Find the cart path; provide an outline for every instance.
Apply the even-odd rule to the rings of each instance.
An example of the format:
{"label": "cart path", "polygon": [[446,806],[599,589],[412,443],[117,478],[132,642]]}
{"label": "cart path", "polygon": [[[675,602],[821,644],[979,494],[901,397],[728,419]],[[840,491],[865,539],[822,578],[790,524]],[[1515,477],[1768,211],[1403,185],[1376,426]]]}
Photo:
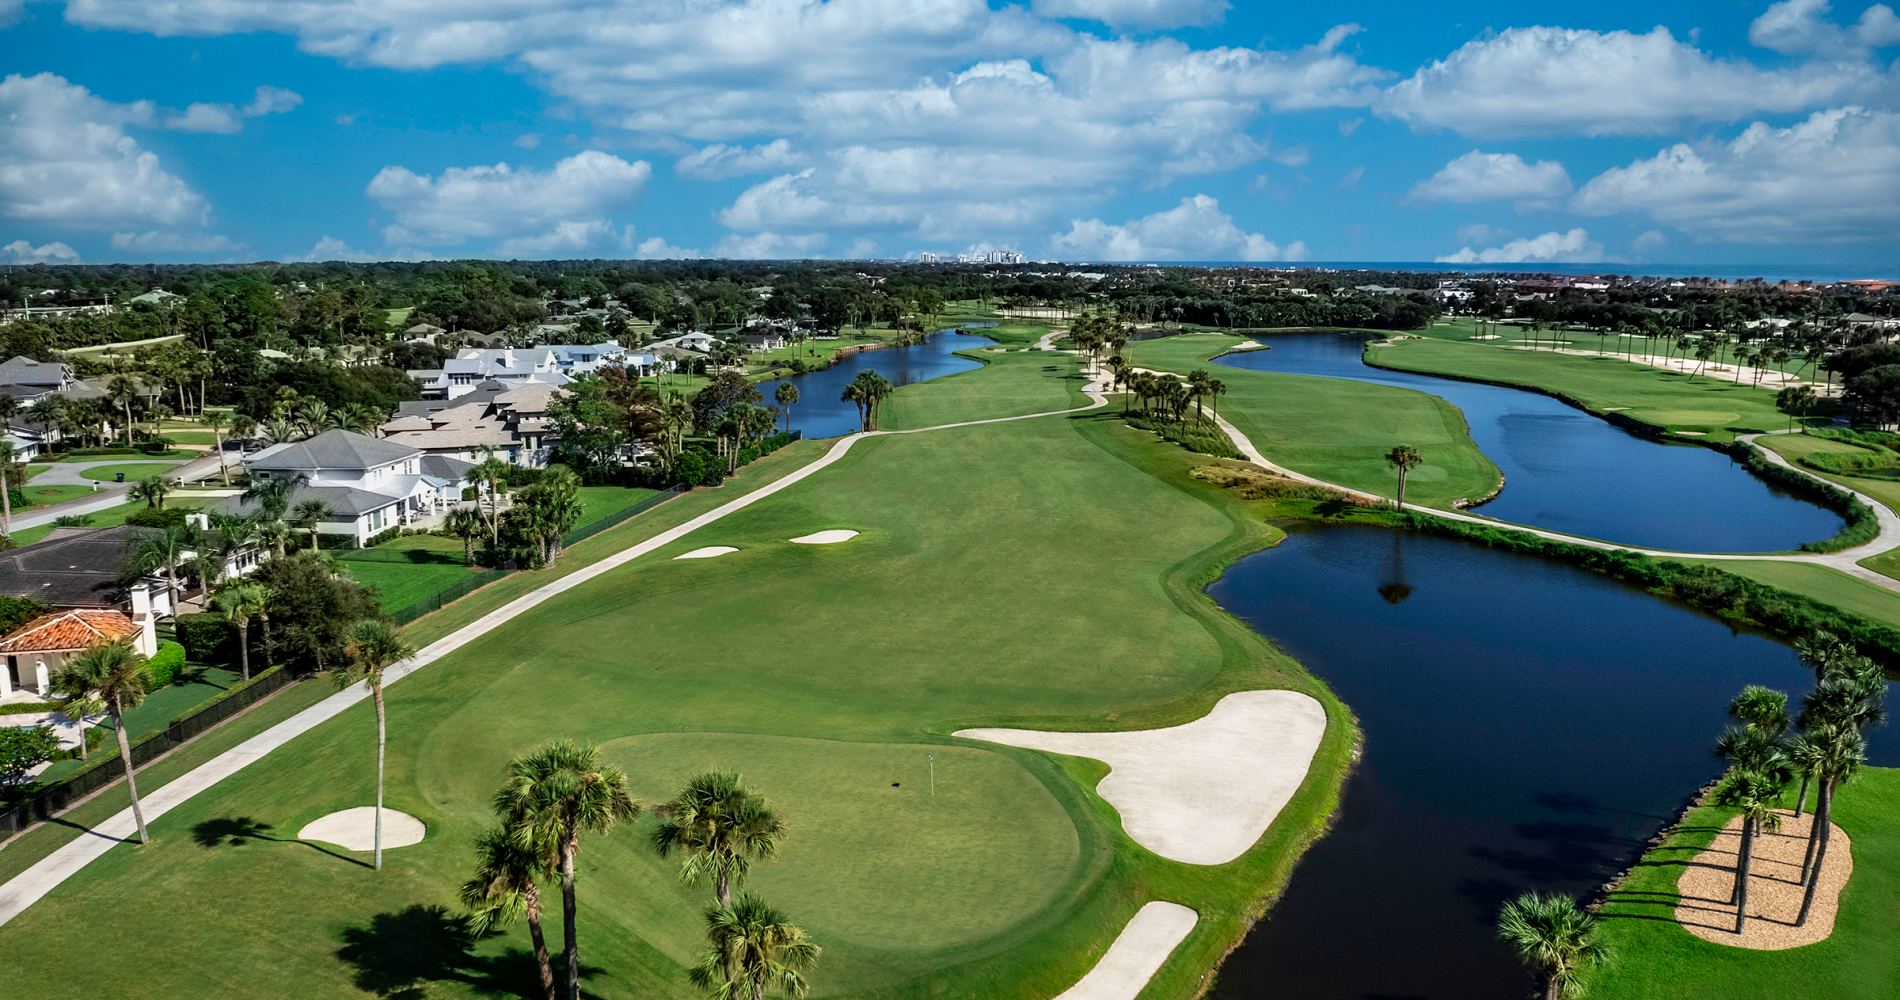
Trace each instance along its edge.
{"label": "cart path", "polygon": [[[972,420],[909,430],[860,432],[839,440],[825,455],[778,480],[534,590],[422,649],[415,657],[386,671],[386,688],[549,600],[800,482],[842,459],[858,441],[883,436],[919,433],[1081,413],[1108,405],[1101,381],[1092,379],[1082,391],[1092,400],[1087,406],[1018,416]],[[184,802],[370,696],[359,686],[333,695],[141,798],[148,825]],[[137,834],[130,806],[79,835],[0,887],[0,925],[4,925],[98,857]]]}

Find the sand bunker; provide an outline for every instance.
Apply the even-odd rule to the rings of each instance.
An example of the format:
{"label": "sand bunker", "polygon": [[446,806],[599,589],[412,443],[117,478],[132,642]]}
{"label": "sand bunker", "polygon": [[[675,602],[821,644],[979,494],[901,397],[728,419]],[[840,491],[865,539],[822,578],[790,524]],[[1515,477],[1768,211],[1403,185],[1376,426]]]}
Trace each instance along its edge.
{"label": "sand bunker", "polygon": [[1247,339],[1233,346],[1230,350],[1235,351],[1250,350],[1260,348],[1264,346],[1252,339]]}
{"label": "sand bunker", "polygon": [[1747,923],[1742,936],[1734,934],[1735,908],[1730,902],[1740,844],[1740,818],[1732,819],[1705,850],[1688,863],[1677,881],[1680,898],[1674,916],[1691,934],[1711,942],[1760,950],[1781,950],[1810,944],[1826,939],[1833,931],[1839,895],[1852,873],[1851,841],[1838,825],[1832,826],[1826,859],[1807,924],[1795,927],[1805,889],[1798,882],[1813,814],[1794,819],[1791,811],[1781,810],[1782,824],[1779,832],[1764,832],[1756,836],[1750,868]]}
{"label": "sand bunker", "polygon": [[831,529],[791,539],[792,542],[802,544],[832,544],[842,542],[857,536],[861,533],[855,530],[837,529]]}
{"label": "sand bunker", "polygon": [[1252,847],[1302,782],[1326,727],[1324,708],[1308,695],[1284,690],[1240,692],[1224,697],[1206,717],[1179,727],[1131,732],[1067,733],[1004,729],[959,730],[957,736],[1101,760],[1112,768],[1096,791],[1120,812],[1124,828],[1132,839],[1162,857],[1189,864],[1214,865],[1228,863]]}
{"label": "sand bunker", "polygon": [[1174,903],[1155,901],[1146,904],[1129,922],[1094,967],[1072,987],[1058,996],[1055,1000],[1134,1000],[1172,952],[1194,927],[1199,919],[1195,910]]}
{"label": "sand bunker", "polygon": [[[337,845],[352,851],[371,851],[375,849],[374,834],[376,808],[372,807],[357,807],[329,814],[307,825],[298,832],[299,840],[314,840]],[[382,811],[383,825],[383,849],[388,849],[413,845],[424,840],[426,828],[420,820],[408,814],[385,807]]]}
{"label": "sand bunker", "polygon": [[728,546],[709,546],[696,549],[675,557],[675,560],[712,558],[739,551],[737,548]]}

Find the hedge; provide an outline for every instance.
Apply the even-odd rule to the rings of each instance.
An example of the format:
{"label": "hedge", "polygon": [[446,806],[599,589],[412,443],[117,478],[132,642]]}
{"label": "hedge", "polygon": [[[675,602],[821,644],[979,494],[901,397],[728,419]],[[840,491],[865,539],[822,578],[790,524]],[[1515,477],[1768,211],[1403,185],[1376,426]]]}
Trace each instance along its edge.
{"label": "hedge", "polygon": [[1752,624],[1790,640],[1823,632],[1839,635],[1890,669],[1900,667],[1900,631],[1853,612],[1708,566],[1665,560],[1626,550],[1607,550],[1546,539],[1523,531],[1473,524],[1407,511],[1406,522],[1413,530],[1456,538],[1507,551],[1561,559],[1638,586],[1655,595],[1670,598],[1730,620]]}
{"label": "hedge", "polygon": [[23,714],[53,711],[60,711],[63,707],[63,702],[50,702],[41,702],[16,703],[0,705],[0,715]]}
{"label": "hedge", "polygon": [[147,666],[151,676],[150,689],[155,690],[173,682],[186,661],[186,651],[180,643],[169,640],[162,640],[155,653],[148,661]]}
{"label": "hedge", "polygon": [[210,613],[190,613],[178,615],[175,620],[174,633],[187,658],[196,662],[228,662],[238,657],[235,629],[218,615]]}
{"label": "hedge", "polygon": [[1800,551],[1824,553],[1839,551],[1871,542],[1878,536],[1880,528],[1875,512],[1848,492],[1835,486],[1768,460],[1758,448],[1738,440],[1728,448],[1729,453],[1740,461],[1749,472],[1779,487],[1811,498],[1842,516],[1847,523],[1840,532],[1828,539],[1801,544]]}

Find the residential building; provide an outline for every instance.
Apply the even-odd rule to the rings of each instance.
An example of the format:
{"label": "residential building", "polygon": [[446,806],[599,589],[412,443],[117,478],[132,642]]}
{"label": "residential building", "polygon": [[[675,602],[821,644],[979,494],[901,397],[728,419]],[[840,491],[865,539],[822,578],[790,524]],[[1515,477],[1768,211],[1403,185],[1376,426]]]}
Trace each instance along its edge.
{"label": "residential building", "polygon": [[59,610],[133,610],[135,592],[145,590],[161,615],[171,613],[170,601],[159,576],[128,584],[122,571],[131,548],[142,528],[121,525],[109,528],[55,528],[44,540],[0,553],[0,595],[34,599]]}
{"label": "residential building", "polygon": [[98,645],[116,641],[128,641],[146,657],[155,654],[157,646],[152,609],[148,606],[131,614],[118,610],[66,610],[40,616],[0,639],[0,657],[4,657],[5,669],[0,671],[0,699],[30,691],[41,700],[52,694],[52,682],[70,660]]}
{"label": "residential building", "polygon": [[547,424],[547,411],[559,387],[544,384],[510,385],[494,379],[475,386],[459,398],[412,401],[401,404],[393,418],[381,427],[384,441],[418,450],[424,454],[458,460],[466,463],[479,461],[491,450],[512,464],[532,468],[546,466],[554,442]]}
{"label": "residential building", "polygon": [[535,350],[551,352],[555,357],[557,370],[566,375],[593,372],[604,366],[618,366],[623,364],[627,352],[615,339],[592,345],[548,345]]}
{"label": "residential building", "polygon": [[662,349],[678,349],[703,353],[711,351],[718,338],[710,334],[694,331],[663,340],[657,341],[650,345],[648,349],[657,353]]}
{"label": "residential building", "polygon": [[[303,441],[273,445],[245,457],[242,464],[253,482],[276,480],[291,482],[290,506],[312,499],[326,503],[332,513],[316,525],[322,533],[349,535],[360,544],[388,528],[413,525],[418,519],[439,515],[460,501],[470,463],[443,456],[427,456],[422,450],[402,443],[341,430],[331,430]],[[219,512],[246,515],[256,512],[257,504],[233,496],[219,503]]]}
{"label": "residential building", "polygon": [[425,398],[456,399],[472,391],[475,385],[491,380],[517,384],[538,383],[556,386],[568,384],[571,380],[561,372],[559,359],[552,350],[545,348],[523,349],[488,349],[468,348],[460,351],[439,370],[414,370],[407,372],[417,383]]}

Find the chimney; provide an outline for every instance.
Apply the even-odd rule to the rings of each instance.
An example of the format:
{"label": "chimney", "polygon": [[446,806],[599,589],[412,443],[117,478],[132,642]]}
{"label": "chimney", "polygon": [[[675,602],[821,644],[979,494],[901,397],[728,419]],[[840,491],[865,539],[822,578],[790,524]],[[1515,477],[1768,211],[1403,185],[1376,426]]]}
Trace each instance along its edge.
{"label": "chimney", "polygon": [[142,581],[131,588],[132,608],[132,618],[139,626],[140,632],[134,646],[140,653],[148,657],[155,655],[156,651],[155,616],[152,611],[152,604],[149,586]]}

